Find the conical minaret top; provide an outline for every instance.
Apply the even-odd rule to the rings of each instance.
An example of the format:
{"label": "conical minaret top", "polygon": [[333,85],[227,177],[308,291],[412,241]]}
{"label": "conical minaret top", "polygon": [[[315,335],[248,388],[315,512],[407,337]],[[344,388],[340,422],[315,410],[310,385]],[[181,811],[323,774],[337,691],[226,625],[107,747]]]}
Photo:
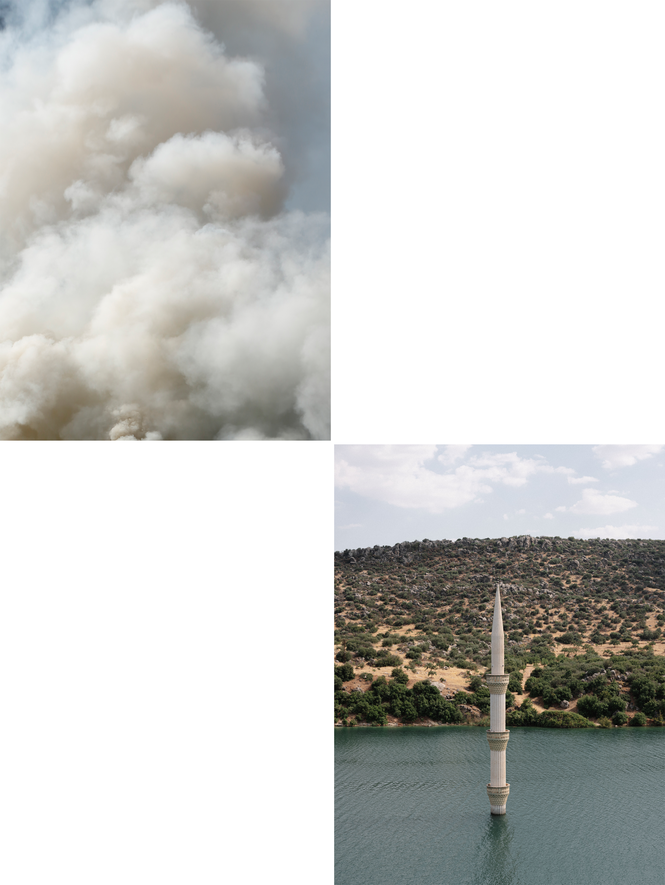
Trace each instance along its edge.
{"label": "conical minaret top", "polygon": [[504,634],[502,618],[500,590],[497,583],[491,639],[491,675],[504,675]]}

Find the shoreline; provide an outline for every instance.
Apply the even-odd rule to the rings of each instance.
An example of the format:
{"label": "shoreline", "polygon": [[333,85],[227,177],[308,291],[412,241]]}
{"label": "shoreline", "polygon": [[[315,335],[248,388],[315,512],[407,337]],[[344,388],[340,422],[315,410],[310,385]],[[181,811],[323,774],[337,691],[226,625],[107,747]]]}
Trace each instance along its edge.
{"label": "shoreline", "polygon": [[[376,729],[397,728],[467,728],[488,730],[486,725],[482,725],[470,723],[389,723],[382,725],[371,723],[355,723],[351,725],[344,725],[336,722],[333,727],[339,729],[372,728]],[[558,727],[552,727],[533,725],[523,725],[511,726],[508,730],[519,728],[557,730],[580,731],[598,730],[603,731],[621,730],[654,729],[662,729],[665,734],[665,727],[659,725],[629,726],[622,726],[612,725],[604,727],[590,721],[592,729],[588,728],[582,729],[562,726]]]}

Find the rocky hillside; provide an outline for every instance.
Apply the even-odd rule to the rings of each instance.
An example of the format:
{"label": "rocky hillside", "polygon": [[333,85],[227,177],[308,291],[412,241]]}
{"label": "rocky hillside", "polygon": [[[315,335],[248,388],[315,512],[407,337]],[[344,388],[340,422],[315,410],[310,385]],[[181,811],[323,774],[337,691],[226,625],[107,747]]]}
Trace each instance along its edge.
{"label": "rocky hillside", "polygon": [[445,699],[464,687],[475,670],[482,673],[489,663],[492,604],[496,584],[501,585],[508,669],[533,665],[557,655],[569,657],[589,653],[608,656],[642,650],[657,656],[665,654],[665,541],[637,540],[585,540],[524,536],[496,539],[425,540],[381,547],[346,550],[335,554],[335,655],[337,665],[351,663],[354,681],[347,681],[346,690],[358,689],[399,667],[409,676],[409,688],[423,680],[438,681]]}

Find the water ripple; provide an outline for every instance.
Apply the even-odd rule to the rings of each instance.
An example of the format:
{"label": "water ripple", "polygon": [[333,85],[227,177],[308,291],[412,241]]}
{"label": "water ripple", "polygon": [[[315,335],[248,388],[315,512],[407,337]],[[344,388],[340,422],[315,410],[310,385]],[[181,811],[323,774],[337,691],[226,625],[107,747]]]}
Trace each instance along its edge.
{"label": "water ripple", "polygon": [[425,729],[349,729],[336,731],[336,885],[534,885],[662,885],[665,881],[665,828],[661,807],[665,784],[665,729],[624,729],[584,731],[513,728],[507,752],[507,770],[511,788],[506,816],[491,817],[485,787],[489,777],[489,750],[483,729],[449,728]]}

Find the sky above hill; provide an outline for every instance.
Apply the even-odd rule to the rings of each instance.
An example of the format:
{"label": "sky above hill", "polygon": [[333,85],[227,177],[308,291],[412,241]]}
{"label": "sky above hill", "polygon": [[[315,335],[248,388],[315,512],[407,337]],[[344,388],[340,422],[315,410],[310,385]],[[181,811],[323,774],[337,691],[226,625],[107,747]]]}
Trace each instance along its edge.
{"label": "sky above hill", "polygon": [[663,503],[665,496],[665,445],[385,445],[339,445],[335,447],[335,549],[394,544],[403,541],[467,537],[499,537],[523,534],[583,538],[665,538]]}

